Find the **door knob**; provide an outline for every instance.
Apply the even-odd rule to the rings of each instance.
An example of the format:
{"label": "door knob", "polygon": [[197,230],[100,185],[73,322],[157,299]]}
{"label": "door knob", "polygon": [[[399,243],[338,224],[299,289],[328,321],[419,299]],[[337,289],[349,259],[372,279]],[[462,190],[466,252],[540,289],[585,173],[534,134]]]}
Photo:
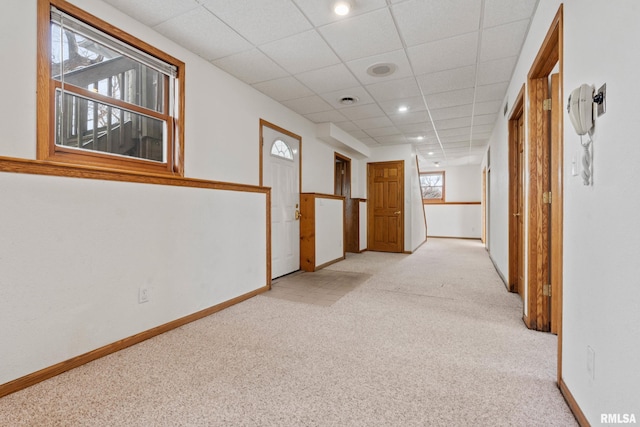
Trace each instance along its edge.
{"label": "door knob", "polygon": [[520,215],[519,211],[518,213],[513,213],[514,218],[515,217],[519,217]]}
{"label": "door knob", "polygon": [[396,215],[400,215],[401,213],[401,211],[397,211],[393,213]]}
{"label": "door knob", "polygon": [[298,209],[296,209],[295,212],[295,219],[298,220],[302,217],[302,215]]}

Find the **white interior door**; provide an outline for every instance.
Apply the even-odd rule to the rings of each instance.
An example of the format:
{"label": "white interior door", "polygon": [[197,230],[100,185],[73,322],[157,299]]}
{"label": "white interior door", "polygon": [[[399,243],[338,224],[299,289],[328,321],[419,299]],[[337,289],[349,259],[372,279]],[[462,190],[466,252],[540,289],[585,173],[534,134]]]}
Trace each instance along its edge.
{"label": "white interior door", "polygon": [[271,229],[272,279],[299,270],[300,266],[300,230],[299,219],[295,212],[299,211],[300,195],[299,181],[300,159],[299,149],[300,141],[295,138],[263,125],[262,133],[263,137],[263,185],[271,188]]}

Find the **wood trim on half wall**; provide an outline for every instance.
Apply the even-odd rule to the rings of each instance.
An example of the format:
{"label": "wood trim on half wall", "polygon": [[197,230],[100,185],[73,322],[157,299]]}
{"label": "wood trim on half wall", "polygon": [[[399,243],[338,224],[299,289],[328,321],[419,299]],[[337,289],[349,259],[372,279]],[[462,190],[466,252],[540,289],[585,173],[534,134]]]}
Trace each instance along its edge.
{"label": "wood trim on half wall", "polygon": [[144,341],[184,325],[203,318],[269,290],[269,286],[266,286],[192,314],[142,332],[107,345],[22,377],[4,384],[0,385],[0,398],[61,374],[67,371]]}

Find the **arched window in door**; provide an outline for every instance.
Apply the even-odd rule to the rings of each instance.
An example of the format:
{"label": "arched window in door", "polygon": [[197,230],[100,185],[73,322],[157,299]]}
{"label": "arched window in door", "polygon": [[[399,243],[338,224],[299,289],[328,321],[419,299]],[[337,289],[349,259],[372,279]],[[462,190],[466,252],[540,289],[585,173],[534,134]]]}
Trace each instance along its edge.
{"label": "arched window in door", "polygon": [[271,149],[271,155],[293,161],[294,159],[293,155],[293,151],[287,143],[280,139],[276,139],[273,143]]}

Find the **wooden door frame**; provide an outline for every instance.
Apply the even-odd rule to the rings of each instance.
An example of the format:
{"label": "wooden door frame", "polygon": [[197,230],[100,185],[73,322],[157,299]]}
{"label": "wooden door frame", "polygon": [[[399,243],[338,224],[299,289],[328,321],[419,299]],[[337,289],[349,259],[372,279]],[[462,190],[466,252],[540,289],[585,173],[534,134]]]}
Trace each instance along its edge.
{"label": "wooden door frame", "polygon": [[[353,227],[353,222],[350,216],[353,208],[352,203],[354,203],[351,197],[351,159],[339,153],[334,151],[334,195],[344,196],[343,211],[343,248],[345,252],[351,248],[350,252],[354,252],[350,241],[348,238],[349,236],[347,228]],[[336,180],[338,169],[338,164],[342,162],[345,166],[345,175],[347,178],[347,186],[343,185],[343,189],[346,187],[348,194],[338,194],[336,191]]]}
{"label": "wooden door frame", "polygon": [[[298,140],[299,160],[299,194],[302,194],[302,137],[261,118],[259,120],[259,186],[263,187],[263,147],[264,143],[263,138],[263,127],[267,127],[290,137]],[[270,189],[268,194],[269,204],[267,211],[267,266],[268,288],[271,289],[272,264],[271,243],[271,191]]]}
{"label": "wooden door frame", "polygon": [[[517,235],[518,219],[512,214],[516,211],[518,190],[515,184],[518,180],[516,175],[518,171],[516,167],[519,155],[519,147],[516,146],[519,140],[519,134],[518,123],[520,119],[524,119],[524,101],[525,85],[523,84],[516,98],[509,116],[508,126],[509,174],[509,261],[509,273],[507,289],[511,292],[518,292],[517,286],[518,278],[518,266],[520,262],[524,262],[524,260],[518,259],[518,249],[516,245],[524,245],[524,242],[518,242]],[[522,182],[523,187],[519,189],[524,195],[524,182]],[[519,213],[524,216],[524,211]],[[521,168],[526,167],[522,163]]]}
{"label": "wooden door frame", "polygon": [[371,220],[373,215],[372,214],[374,207],[375,197],[370,187],[370,177],[372,165],[381,165],[395,163],[400,163],[402,171],[401,177],[402,189],[399,193],[400,206],[402,207],[400,216],[401,218],[402,224],[399,231],[401,243],[401,249],[399,253],[405,253],[405,235],[404,231],[405,225],[404,193],[405,181],[405,172],[404,168],[405,164],[404,160],[393,160],[395,161],[371,162],[367,163],[367,246],[369,251],[373,245],[371,244],[372,228],[375,222]]}
{"label": "wooden door frame", "polygon": [[[551,120],[544,115],[542,103],[548,92],[549,78],[557,63],[559,70],[559,98],[563,100],[563,5],[560,5],[528,74],[527,84],[530,108],[528,114],[529,167],[528,271],[528,315],[525,322],[530,329],[549,330],[549,322],[544,322],[550,298],[543,296],[543,285],[551,284],[551,304],[557,306],[559,312],[557,329],[558,333],[558,381],[561,382],[562,340],[562,267],[563,257],[562,250],[563,228],[562,220],[563,214],[563,143],[562,139],[563,115],[562,105],[553,106],[553,100],[551,114],[555,116],[556,129],[551,129],[556,135],[556,145],[551,146],[548,128]],[[545,192],[551,192],[551,203],[547,204],[542,200]]]}
{"label": "wooden door frame", "polygon": [[351,198],[351,159],[337,152],[334,152],[334,194],[335,192],[335,178],[337,170],[337,165],[338,161],[346,163],[346,169],[347,173],[344,175],[348,175],[348,197]]}

